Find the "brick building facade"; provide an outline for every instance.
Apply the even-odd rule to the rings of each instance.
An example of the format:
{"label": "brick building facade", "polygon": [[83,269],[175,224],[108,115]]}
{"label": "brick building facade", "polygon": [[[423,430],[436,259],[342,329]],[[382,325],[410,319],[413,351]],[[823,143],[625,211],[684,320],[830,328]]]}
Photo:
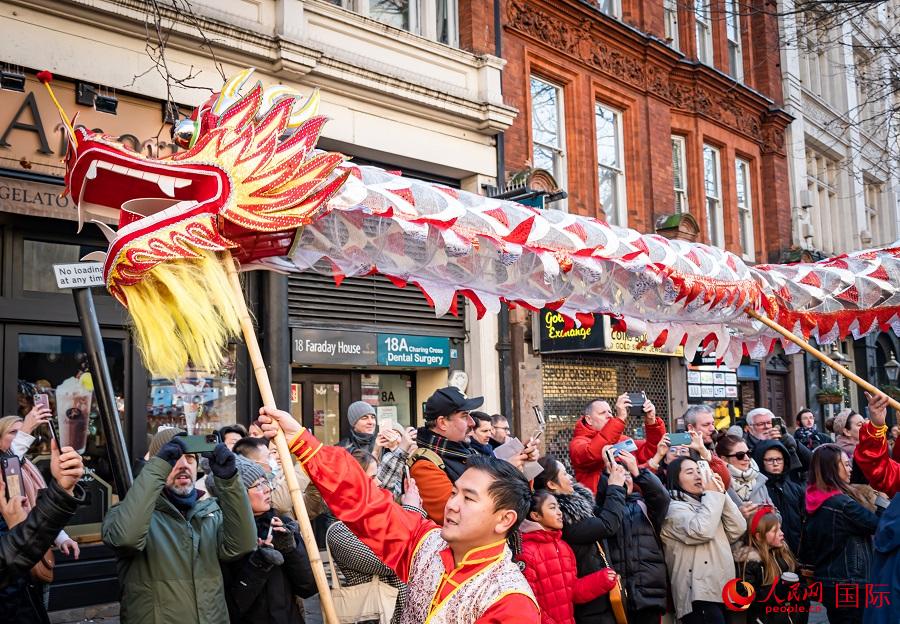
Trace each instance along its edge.
{"label": "brick building facade", "polygon": [[[460,0],[460,46],[479,52],[503,54],[503,101],[519,109],[519,116],[504,134],[503,157],[507,177],[532,167],[550,171],[569,198],[552,206],[651,233],[660,218],[678,212],[691,213],[699,227],[698,240],[728,249],[751,262],[775,262],[791,244],[791,210],[784,131],[791,118],[781,110],[781,80],[777,23],[759,1],[740,5],[734,0],[661,1],[625,0],[578,1],[498,0],[501,37],[497,41],[492,3]],[[547,403],[561,362],[540,359],[531,348],[531,314],[513,312],[514,387],[518,388],[514,410],[527,428],[531,404]],[[629,360],[667,369],[668,396],[653,398],[667,402],[662,410],[675,419],[687,405],[684,363],[679,359],[658,357],[636,350]],[[600,351],[587,355],[595,358],[593,365],[619,370],[618,379],[635,379],[625,368],[629,358]],[[576,392],[587,396],[601,389],[587,385]],[[615,392],[641,389],[621,386]],[[557,415],[570,421],[572,413]]]}

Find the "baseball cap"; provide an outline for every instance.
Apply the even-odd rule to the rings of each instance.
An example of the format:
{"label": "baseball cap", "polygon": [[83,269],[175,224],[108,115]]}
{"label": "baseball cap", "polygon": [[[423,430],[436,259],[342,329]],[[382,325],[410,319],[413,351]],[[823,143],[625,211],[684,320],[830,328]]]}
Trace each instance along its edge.
{"label": "baseball cap", "polygon": [[457,388],[452,386],[436,390],[426,402],[424,413],[425,420],[432,422],[441,416],[445,417],[459,411],[471,411],[481,406],[484,402],[484,397],[474,397],[468,398]]}

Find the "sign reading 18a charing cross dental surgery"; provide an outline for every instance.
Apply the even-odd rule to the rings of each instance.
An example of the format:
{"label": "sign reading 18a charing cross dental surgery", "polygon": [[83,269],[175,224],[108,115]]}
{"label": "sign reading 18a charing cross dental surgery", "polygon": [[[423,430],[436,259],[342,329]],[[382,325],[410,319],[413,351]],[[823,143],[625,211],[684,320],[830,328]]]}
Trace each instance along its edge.
{"label": "sign reading 18a charing cross dental surgery", "polygon": [[448,337],[421,336],[294,328],[292,332],[292,360],[295,364],[312,365],[392,366],[408,368],[449,367],[452,354]]}

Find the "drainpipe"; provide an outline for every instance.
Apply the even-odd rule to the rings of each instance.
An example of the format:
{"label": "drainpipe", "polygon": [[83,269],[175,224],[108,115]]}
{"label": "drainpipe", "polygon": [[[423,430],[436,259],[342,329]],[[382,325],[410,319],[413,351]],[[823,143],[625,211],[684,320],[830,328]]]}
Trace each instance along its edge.
{"label": "drainpipe", "polygon": [[[518,421],[513,412],[514,400],[512,351],[509,308],[502,304],[498,317],[498,341],[496,347],[498,353],[500,389],[500,409],[502,414],[513,423]],[[505,179],[505,147],[504,132],[499,132],[496,137],[497,179],[497,188],[503,188]],[[494,55],[502,59],[502,43],[501,0],[494,0]]]}

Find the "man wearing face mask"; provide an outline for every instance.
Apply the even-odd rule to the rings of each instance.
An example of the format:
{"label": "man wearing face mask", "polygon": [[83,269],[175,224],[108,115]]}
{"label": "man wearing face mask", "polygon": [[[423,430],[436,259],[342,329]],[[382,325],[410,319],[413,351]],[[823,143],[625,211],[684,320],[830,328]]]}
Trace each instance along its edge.
{"label": "man wearing face mask", "polygon": [[156,434],[150,445],[150,459],[123,500],[108,512],[102,527],[103,542],[116,551],[121,592],[120,618],[123,624],[162,624],[172,622],[186,623],[225,624],[229,621],[219,563],[243,556],[257,548],[256,531],[247,491],[237,473],[234,454],[219,443],[209,457],[210,469],[215,478],[218,497],[214,498],[195,488],[197,476],[197,455],[186,453],[181,431],[168,429]]}

